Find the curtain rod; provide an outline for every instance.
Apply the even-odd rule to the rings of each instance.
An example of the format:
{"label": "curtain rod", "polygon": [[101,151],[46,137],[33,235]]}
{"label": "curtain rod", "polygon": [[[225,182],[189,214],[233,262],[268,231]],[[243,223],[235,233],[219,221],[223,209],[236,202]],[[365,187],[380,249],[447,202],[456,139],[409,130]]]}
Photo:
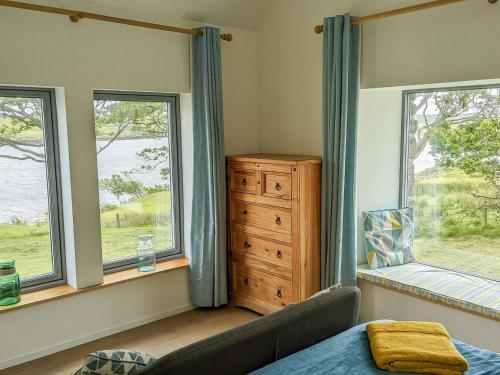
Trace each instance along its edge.
{"label": "curtain rod", "polygon": [[[0,6],[22,9],[68,16],[72,22],[78,22],[79,20],[84,18],[114,23],[159,30],[199,36],[203,35],[202,31],[165,25],[152,23],[141,21],[115,17],[104,15],[86,12],[54,7],[28,3],[8,0],[0,0]],[[221,40],[230,41],[233,39],[232,33],[220,34]]]}
{"label": "curtain rod", "polygon": [[[351,21],[350,25],[356,25],[365,23],[376,20],[418,11],[432,8],[451,4],[461,2],[467,0],[435,0],[432,1],[416,5],[405,7],[383,12],[361,17]],[[314,29],[315,33],[319,34],[323,32],[323,25],[316,25]],[[487,0],[490,4],[494,4],[499,0]]]}

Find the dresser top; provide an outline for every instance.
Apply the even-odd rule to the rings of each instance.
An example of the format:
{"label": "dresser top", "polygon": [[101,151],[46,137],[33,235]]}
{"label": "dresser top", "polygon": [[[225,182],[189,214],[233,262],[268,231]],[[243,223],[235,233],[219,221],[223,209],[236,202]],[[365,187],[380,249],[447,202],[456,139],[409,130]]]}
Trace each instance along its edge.
{"label": "dresser top", "polygon": [[225,157],[229,160],[237,161],[256,162],[269,162],[281,164],[321,164],[321,156],[298,155],[278,154],[268,154],[260,153],[258,154],[232,155]]}

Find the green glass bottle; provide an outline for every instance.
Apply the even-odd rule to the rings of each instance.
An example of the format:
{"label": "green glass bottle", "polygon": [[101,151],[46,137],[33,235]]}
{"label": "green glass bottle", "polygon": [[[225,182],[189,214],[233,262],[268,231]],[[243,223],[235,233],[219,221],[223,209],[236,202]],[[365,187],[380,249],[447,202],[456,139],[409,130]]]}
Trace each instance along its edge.
{"label": "green glass bottle", "polygon": [[0,260],[0,306],[4,306],[14,304],[20,301],[20,280],[19,275],[16,271],[15,264],[15,260]]}

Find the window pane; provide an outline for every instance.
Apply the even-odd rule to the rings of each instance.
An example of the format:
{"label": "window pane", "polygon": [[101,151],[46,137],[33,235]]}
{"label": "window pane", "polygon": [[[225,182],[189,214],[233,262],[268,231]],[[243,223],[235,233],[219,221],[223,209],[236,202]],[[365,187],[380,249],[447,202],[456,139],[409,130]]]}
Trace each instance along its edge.
{"label": "window pane", "polygon": [[175,247],[174,242],[171,171],[170,128],[170,104],[162,101],[112,100],[94,100],[97,143],[101,227],[103,260],[107,262],[119,259],[135,257],[138,243],[138,235],[152,233],[157,250],[169,250]]}
{"label": "window pane", "polygon": [[1,177],[0,190],[0,258],[14,259],[21,278],[25,278],[53,272],[53,265],[49,219],[48,185],[46,151],[44,137],[43,99],[39,98],[13,97],[2,96],[0,91],[0,173]]}
{"label": "window pane", "polygon": [[415,207],[416,223],[415,246],[418,260],[444,267],[500,279],[500,131],[500,90],[496,88],[441,91],[408,94],[408,146],[409,158],[407,176],[407,191],[408,205]]}

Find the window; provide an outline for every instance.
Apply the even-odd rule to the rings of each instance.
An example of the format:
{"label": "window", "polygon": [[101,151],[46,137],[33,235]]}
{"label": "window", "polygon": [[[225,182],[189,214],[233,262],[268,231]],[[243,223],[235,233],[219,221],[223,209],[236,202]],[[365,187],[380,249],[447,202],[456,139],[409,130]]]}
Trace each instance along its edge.
{"label": "window", "polygon": [[54,90],[45,89],[12,88],[0,87],[0,251],[0,258],[14,259],[21,278],[23,288],[36,288],[64,281],[63,233],[59,170],[59,159]]}
{"label": "window", "polygon": [[414,207],[416,226],[414,243],[418,261],[498,280],[500,276],[500,87],[482,87],[413,91],[404,93],[404,112],[401,204]]}
{"label": "window", "polygon": [[158,258],[182,254],[180,227],[181,223],[180,168],[180,147],[178,122],[179,100],[177,95],[96,92],[94,96],[95,123],[100,202],[101,235],[104,266],[105,270],[118,269],[135,264],[138,236],[152,233]]}

